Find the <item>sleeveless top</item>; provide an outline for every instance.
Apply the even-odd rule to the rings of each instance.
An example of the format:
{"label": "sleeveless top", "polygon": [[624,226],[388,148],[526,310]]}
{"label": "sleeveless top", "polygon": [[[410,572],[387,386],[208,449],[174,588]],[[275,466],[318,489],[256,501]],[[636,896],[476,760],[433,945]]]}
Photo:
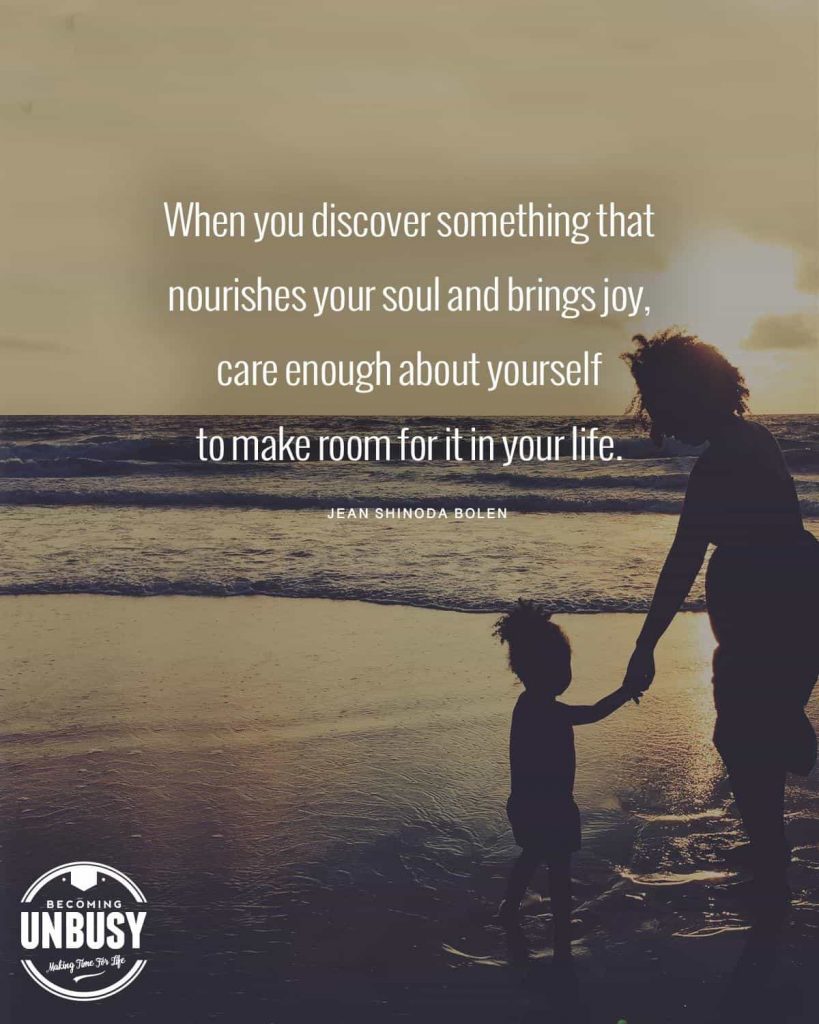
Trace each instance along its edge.
{"label": "sleeveless top", "polygon": [[550,696],[525,690],[518,699],[513,713],[510,740],[511,795],[513,800],[550,797],[554,798],[571,797],[575,775],[575,752],[573,727],[566,707]]}
{"label": "sleeveless top", "polygon": [[755,422],[739,421],[714,442],[697,461],[691,473],[680,523],[681,528],[689,537],[721,547],[753,548],[786,545],[800,542],[805,533],[795,486],[777,442],[765,428]]}

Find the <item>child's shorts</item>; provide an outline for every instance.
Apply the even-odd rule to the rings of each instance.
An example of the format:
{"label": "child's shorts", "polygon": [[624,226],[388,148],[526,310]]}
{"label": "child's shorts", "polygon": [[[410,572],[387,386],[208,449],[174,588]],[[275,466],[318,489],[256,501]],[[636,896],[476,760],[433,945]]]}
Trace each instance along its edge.
{"label": "child's shorts", "polygon": [[572,797],[526,796],[525,798],[510,796],[507,805],[507,812],[516,844],[525,850],[541,853],[545,859],[552,857],[565,856],[581,848],[581,827],[579,810]]}

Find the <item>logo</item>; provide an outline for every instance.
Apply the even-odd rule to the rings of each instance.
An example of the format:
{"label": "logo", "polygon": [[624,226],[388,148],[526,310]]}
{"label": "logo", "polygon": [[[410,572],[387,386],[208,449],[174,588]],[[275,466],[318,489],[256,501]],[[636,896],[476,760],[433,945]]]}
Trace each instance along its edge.
{"label": "logo", "polygon": [[92,862],[72,862],[55,868],[40,876],[23,895],[20,910],[20,939],[23,952],[21,963],[31,978],[45,990],[63,998],[82,1002],[104,999],[126,988],[143,970],[147,961],[141,957],[142,935],[147,915],[146,899],[139,887],[123,873],[103,864]]}

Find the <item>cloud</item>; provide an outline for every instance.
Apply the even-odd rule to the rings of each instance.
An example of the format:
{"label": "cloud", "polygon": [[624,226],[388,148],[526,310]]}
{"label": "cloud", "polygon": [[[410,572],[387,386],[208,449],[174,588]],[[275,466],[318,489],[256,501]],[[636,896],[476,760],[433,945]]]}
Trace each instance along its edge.
{"label": "cloud", "polygon": [[801,350],[813,348],[819,345],[819,316],[809,311],[785,315],[769,315],[761,317],[756,320],[748,337],[744,341],[741,347],[752,350],[780,349],[791,350]]}
{"label": "cloud", "polygon": [[0,336],[0,351],[13,352],[49,352],[62,351],[66,349],[66,345],[56,341],[32,339],[10,336]]}
{"label": "cloud", "polygon": [[[369,357],[379,345],[399,359],[422,346],[438,359],[481,353],[565,358],[582,346],[616,356],[638,325],[624,325],[622,342],[605,320],[560,321],[534,316],[415,317],[386,314],[334,318],[168,317],[164,297],[169,284],[264,278],[275,283],[422,283],[438,272],[454,283],[482,283],[497,273],[520,282],[595,283],[605,276],[635,284],[676,264],[682,246],[720,232],[795,254],[798,288],[816,287],[816,0],[719,0],[534,3],[530,0],[475,0],[467,7],[430,0],[401,5],[355,0],[345,4],[200,0],[135,5],[131,0],[42,0],[37,4],[12,4],[11,30],[0,31],[0,61],[7,69],[0,112],[3,188],[0,192],[0,306],[7,335],[61,339],[70,349],[64,365],[22,354],[0,379],[0,406],[18,412],[35,411],[259,412],[261,397],[252,390],[219,389],[214,382],[214,363],[232,351],[238,357]],[[222,240],[168,240],[163,231],[162,200],[199,200],[210,209],[311,210],[328,200],[345,209],[508,209],[528,199],[570,210],[613,200],[622,208],[655,205],[657,237],[577,247],[515,240],[376,244],[335,241],[258,245]],[[650,299],[658,325],[684,321],[700,331],[714,303],[738,320],[723,295],[739,275],[732,254],[689,287],[687,275]],[[478,412],[470,390],[396,394],[394,412]],[[617,410],[627,402],[628,374],[617,362],[601,387],[582,394],[583,409]],[[807,304],[803,294],[786,306],[764,277],[759,300],[730,338],[736,346],[759,314],[788,313]],[[278,411],[329,412],[327,393],[294,389],[277,395]],[[511,409],[486,395],[486,411],[543,412],[543,395],[533,388]],[[548,397],[551,413],[578,411],[579,394],[568,389]],[[363,412],[363,398],[338,395],[334,411]],[[774,406],[778,396],[763,377],[759,389]]]}

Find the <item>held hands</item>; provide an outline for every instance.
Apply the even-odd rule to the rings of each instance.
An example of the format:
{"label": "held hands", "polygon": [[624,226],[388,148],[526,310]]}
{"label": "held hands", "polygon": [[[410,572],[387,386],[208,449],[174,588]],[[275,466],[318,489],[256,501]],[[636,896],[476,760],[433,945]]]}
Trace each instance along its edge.
{"label": "held hands", "polygon": [[650,686],[654,678],[655,672],[654,652],[652,647],[638,643],[630,659],[623,682],[623,689],[627,691],[635,703],[639,703],[639,698]]}

